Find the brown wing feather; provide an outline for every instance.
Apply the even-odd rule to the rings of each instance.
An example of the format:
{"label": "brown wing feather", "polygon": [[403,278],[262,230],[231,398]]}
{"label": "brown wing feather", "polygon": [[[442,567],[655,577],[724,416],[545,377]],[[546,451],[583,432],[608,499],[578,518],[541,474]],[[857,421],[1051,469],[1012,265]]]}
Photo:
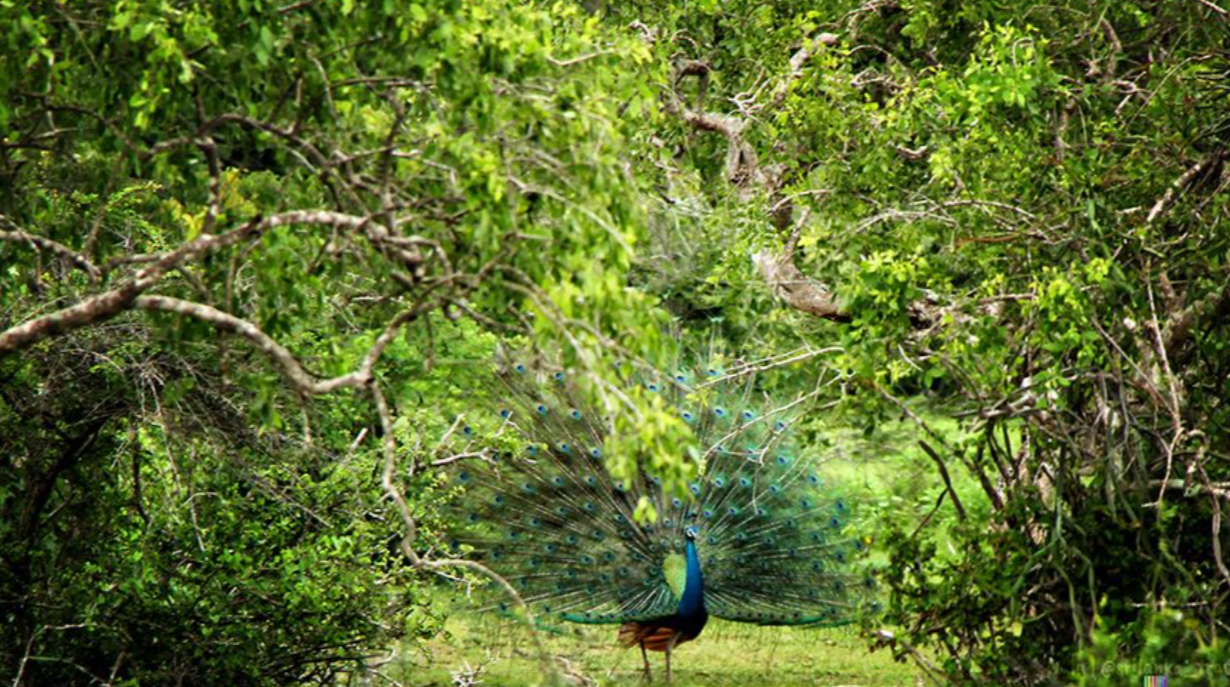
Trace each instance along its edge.
{"label": "brown wing feather", "polygon": [[629,622],[621,625],[618,637],[618,644],[626,649],[643,644],[647,651],[665,652],[668,646],[674,647],[693,639],[672,628],[637,622]]}

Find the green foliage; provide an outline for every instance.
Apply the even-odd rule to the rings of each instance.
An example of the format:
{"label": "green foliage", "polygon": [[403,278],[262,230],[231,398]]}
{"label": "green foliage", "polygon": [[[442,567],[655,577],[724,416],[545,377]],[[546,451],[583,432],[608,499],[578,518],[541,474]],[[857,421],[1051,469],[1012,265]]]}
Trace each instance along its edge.
{"label": "green foliage", "polygon": [[[351,670],[357,656],[396,640],[419,641],[435,628],[424,587],[390,543],[372,450],[342,454],[288,437],[261,437],[231,408],[226,390],[201,362],[155,353],[127,326],[102,337],[73,337],[27,361],[8,360],[1,366],[0,421],[4,425],[3,451],[15,459],[0,467],[0,583],[5,599],[0,635],[8,667],[30,681],[72,683],[84,676],[114,676],[129,683],[262,685],[329,681],[338,669]],[[342,428],[323,421],[317,430],[336,437]]]}
{"label": "green foliage", "polygon": [[[1107,687],[1153,675],[1166,675],[1169,683],[1181,687],[1224,684],[1230,676],[1230,653],[1225,642],[1207,634],[1199,621],[1178,608],[1152,613],[1128,636],[1096,627],[1090,644],[1080,655],[1079,670],[1073,675],[1073,684],[1083,687]],[[1138,653],[1124,653],[1124,646],[1139,647]]]}
{"label": "green foliage", "polygon": [[[680,421],[647,394],[610,395],[613,361],[629,358],[666,368],[683,347],[703,349],[718,340],[777,372],[762,383],[772,396],[804,395],[818,407],[797,428],[814,449],[855,444],[904,476],[898,481],[846,467],[879,522],[891,620],[954,681],[1006,684],[1075,679],[1102,685],[1104,661],[1214,662],[1223,650],[1225,575],[1212,545],[1230,457],[1226,274],[1230,73],[1222,14],[1210,3],[793,0],[667,3],[373,2],[37,2],[0,2],[0,133],[0,333],[129,284],[155,256],[292,212],[329,210],[356,222],[286,221],[180,263],[145,293],[204,303],[260,328],[318,380],[360,369],[376,342],[387,342],[371,376],[392,402],[398,459],[430,465],[438,441],[458,419],[489,411],[490,362],[502,350],[545,349],[577,372],[589,402],[612,410],[611,466],[625,476],[646,465],[672,482],[688,479],[694,441]],[[363,385],[310,403],[252,341],[193,317],[130,313],[131,299],[68,339],[51,339],[0,360],[0,512],[0,639],[5,675],[27,654],[26,675],[82,680],[68,660],[117,681],[160,683],[169,664],[207,682],[249,682],[258,664],[270,682],[302,679],[275,666],[279,647],[345,645],[368,652],[398,633],[429,629],[421,583],[398,566],[398,520],[377,497],[380,426]],[[789,244],[800,272],[832,292],[849,321],[827,322],[781,307],[759,267]],[[730,118],[762,175],[732,175],[732,139],[680,115],[680,107]],[[440,488],[426,469],[398,482],[431,542]],[[239,594],[252,614],[240,625],[219,609]],[[385,612],[391,598],[408,599],[414,620]],[[206,632],[232,651],[194,654]],[[16,237],[18,230],[59,243],[61,251]]]}
{"label": "green foliage", "polygon": [[[775,191],[729,179],[729,139],[681,118],[648,150],[645,176],[658,179],[670,202],[653,216],[669,254],[683,253],[692,269],[677,277],[649,270],[647,282],[680,314],[707,318],[709,327],[754,350],[837,347],[794,382],[829,381],[835,411],[873,436],[907,406],[932,430],[936,413],[950,415],[956,425],[918,434],[944,463],[965,511],[962,519],[942,479],[927,477],[922,495],[899,485],[883,485],[881,548],[888,559],[889,617],[909,644],[939,652],[947,678],[960,682],[1032,684],[1063,679],[1095,637],[1118,637],[1120,655],[1135,655],[1152,640],[1151,660],[1192,655],[1170,631],[1147,630],[1161,609],[1179,606],[1206,637],[1225,624],[1224,577],[1214,559],[1212,498],[1230,452],[1222,408],[1225,319],[1227,73],[1222,16],[1201,4],[940,2],[740,2],[683,7],[609,6],[606,12],[653,27],[658,60],[703,62],[706,76],[665,83],[689,107],[739,118],[763,169],[781,181]],[[851,319],[847,326],[773,313],[750,253],[777,250],[796,231],[794,261],[808,277],[826,285]],[[905,465],[936,467],[928,455],[888,445]],[[775,214],[787,202],[810,213],[794,212],[784,229]],[[814,53],[794,72],[788,61],[805,45]],[[824,31],[832,45],[808,43]]]}
{"label": "green foliage", "polygon": [[[403,445],[435,442],[457,415],[475,411],[473,390],[487,384],[498,332],[519,344],[567,342],[572,363],[606,373],[612,346],[653,358],[666,349],[653,299],[624,285],[642,229],[637,183],[623,171],[624,113],[646,111],[654,94],[626,65],[644,63],[648,53],[634,36],[611,36],[576,8],[500,3],[209,2],[184,6],[161,1],[0,3],[0,41],[23,60],[0,67],[0,231],[29,231],[82,256],[76,263],[22,240],[0,240],[0,330],[131,284],[155,256],[292,212],[323,210],[365,219],[362,228],[314,221],[279,223],[235,245],[193,256],[145,292],[200,303],[245,320],[292,355],[317,379],[358,369],[397,314],[420,308],[388,344],[374,376],[388,390]],[[0,432],[14,461],[0,480],[4,553],[0,583],[0,671],[34,681],[69,682],[89,673],[132,683],[271,684],[329,680],[342,664],[373,655],[399,637],[431,631],[428,601],[397,547],[403,523],[383,499],[380,424],[365,388],[317,404],[288,389],[284,375],[241,336],[223,334],[210,322],[177,316],[108,313],[93,322],[105,336],[54,340],[4,359],[6,393]],[[73,435],[38,427],[25,406],[41,395],[79,397],[81,407],[47,407],[46,423],[76,429],[91,399],[116,404],[90,416],[90,453],[73,454]],[[670,455],[689,438],[648,403],[622,411],[654,420],[639,436],[659,455]],[[423,475],[402,485],[427,536],[434,518],[431,479]],[[71,453],[74,469],[61,468],[55,451]]]}

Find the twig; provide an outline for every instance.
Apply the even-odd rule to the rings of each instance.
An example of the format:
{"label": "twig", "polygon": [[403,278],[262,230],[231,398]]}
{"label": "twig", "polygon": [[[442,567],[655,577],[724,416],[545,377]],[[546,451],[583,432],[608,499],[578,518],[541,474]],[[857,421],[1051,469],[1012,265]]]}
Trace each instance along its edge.
{"label": "twig", "polygon": [[[1206,168],[1215,164],[1225,153],[1224,149],[1219,149],[1195,164],[1178,177],[1152,207],[1146,219],[1146,224],[1151,224],[1170,210],[1177,201],[1180,194],[1186,191],[1196,177]],[[1203,4],[1216,8],[1216,6],[1204,0],[1197,0]],[[1217,8],[1219,12],[1225,14],[1224,10]]]}
{"label": "twig", "polygon": [[950,494],[954,506],[961,521],[966,519],[966,512],[953,486],[945,463],[935,450],[924,441],[920,440],[917,443],[928,456],[936,463],[944,483],[947,493]]}
{"label": "twig", "polygon": [[1209,0],[1195,0],[1205,6],[1213,10],[1219,14],[1223,16],[1230,16],[1230,12],[1213,3]]}
{"label": "twig", "polygon": [[923,674],[931,681],[939,687],[944,687],[948,682],[942,679],[943,673],[939,668],[913,646],[907,642],[895,636],[892,631],[881,628],[874,633],[880,644],[895,648],[899,646],[907,652],[923,670]]}
{"label": "twig", "polygon": [[561,60],[549,56],[548,60],[556,67],[570,67],[597,58],[614,54],[616,52],[609,50],[601,50],[567,59]]}

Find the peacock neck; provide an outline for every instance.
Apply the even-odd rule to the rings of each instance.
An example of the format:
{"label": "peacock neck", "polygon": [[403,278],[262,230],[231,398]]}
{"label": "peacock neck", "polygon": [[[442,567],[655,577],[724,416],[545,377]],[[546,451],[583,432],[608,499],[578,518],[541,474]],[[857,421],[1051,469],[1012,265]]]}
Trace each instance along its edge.
{"label": "peacock neck", "polygon": [[679,604],[678,613],[683,616],[692,616],[704,614],[703,580],[700,561],[694,541],[689,539],[686,544],[685,552],[686,560],[686,583]]}

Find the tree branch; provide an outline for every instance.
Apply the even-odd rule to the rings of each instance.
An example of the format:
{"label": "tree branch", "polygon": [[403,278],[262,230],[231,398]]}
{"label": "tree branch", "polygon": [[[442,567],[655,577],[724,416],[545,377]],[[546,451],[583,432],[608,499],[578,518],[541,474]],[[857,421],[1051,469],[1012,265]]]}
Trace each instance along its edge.
{"label": "tree branch", "polygon": [[835,303],[832,294],[821,285],[804,275],[794,261],[795,250],[803,228],[810,216],[810,209],[805,209],[780,254],[774,255],[767,250],[752,254],[753,263],[777,296],[794,309],[819,317],[838,322],[849,322],[853,318]]}
{"label": "tree branch", "polygon": [[1220,290],[1212,292],[1185,309],[1175,313],[1168,318],[1162,336],[1164,347],[1169,357],[1175,360],[1176,364],[1181,366],[1191,354],[1188,345],[1198,324],[1203,321],[1218,322],[1230,316],[1230,284]]}
{"label": "tree branch", "polygon": [[[391,411],[378,382],[371,380],[369,386],[381,424],[384,465],[382,475],[382,487],[393,502],[405,528],[405,532],[399,543],[400,550],[414,567],[439,571],[445,568],[460,568],[485,576],[499,586],[514,602],[524,615],[526,624],[530,629],[543,674],[558,680],[558,673],[536,629],[531,610],[523,598],[506,579],[480,563],[466,559],[428,559],[418,554],[413,545],[418,535],[417,522],[411,509],[395,478],[397,471],[397,443]],[[409,476],[413,477],[416,466],[412,460],[408,470]]]}
{"label": "tree branch", "polygon": [[256,217],[240,227],[221,235],[204,234],[159,257],[137,274],[133,279],[118,287],[85,299],[75,305],[28,321],[0,333],[0,357],[33,345],[45,339],[109,319],[132,307],[135,298],[160,281],[166,273],[185,263],[220,249],[232,246],[270,229],[289,224],[319,224],[355,229],[368,225],[368,218],[321,210],[287,212],[266,218]]}
{"label": "tree branch", "polygon": [[[88,258],[68,247],[51,239],[19,230],[13,231],[0,231],[0,241],[29,244],[37,250],[51,252],[63,258],[75,267],[86,272],[92,282],[98,281],[99,271]],[[17,228],[7,217],[0,215],[0,223]]]}
{"label": "tree branch", "polygon": [[[742,136],[748,121],[738,116],[694,111],[685,105],[677,92],[672,90],[665,109],[696,129],[722,135],[727,141],[726,176],[738,191],[741,200],[749,201],[758,189],[765,189],[774,200],[770,212],[772,224],[779,229],[792,225],[793,204],[789,198],[780,198],[781,175],[766,173],[755,150]],[[805,275],[795,262],[795,251],[800,233],[809,215],[805,214],[795,225],[794,232],[779,255],[762,252],[752,255],[753,263],[777,296],[792,308],[821,318],[839,322],[848,322],[852,318],[836,304],[832,294],[819,284]],[[837,37],[828,33],[818,36],[790,59],[791,71],[776,97],[775,103],[784,98],[790,84],[801,76],[803,68],[818,46],[836,44]],[[676,75],[676,81],[684,76],[700,76],[702,72],[688,61]],[[707,67],[702,74],[707,77]]]}
{"label": "tree branch", "polygon": [[358,369],[330,379],[319,380],[305,370],[293,353],[251,323],[207,305],[164,296],[142,296],[135,299],[134,307],[145,310],[167,312],[202,320],[221,330],[246,338],[273,361],[286,381],[299,392],[308,395],[323,395],[342,388],[359,388],[371,382],[374,365],[400,328],[427,310],[435,306],[436,302],[423,303],[403,311],[391,320],[384,331],[365,355]]}
{"label": "tree branch", "polygon": [[1201,172],[1207,168],[1214,167],[1222,158],[1226,152],[1223,148],[1219,148],[1195,164],[1178,177],[1152,207],[1146,219],[1146,223],[1150,224],[1167,213],[1175,205],[1180,195],[1186,191]]}
{"label": "tree branch", "polygon": [[951,497],[952,501],[960,520],[965,520],[967,516],[964,508],[952,484],[947,467],[944,461],[932,447],[924,441],[920,440],[917,443],[923,450],[936,464],[939,470],[947,492]]}

